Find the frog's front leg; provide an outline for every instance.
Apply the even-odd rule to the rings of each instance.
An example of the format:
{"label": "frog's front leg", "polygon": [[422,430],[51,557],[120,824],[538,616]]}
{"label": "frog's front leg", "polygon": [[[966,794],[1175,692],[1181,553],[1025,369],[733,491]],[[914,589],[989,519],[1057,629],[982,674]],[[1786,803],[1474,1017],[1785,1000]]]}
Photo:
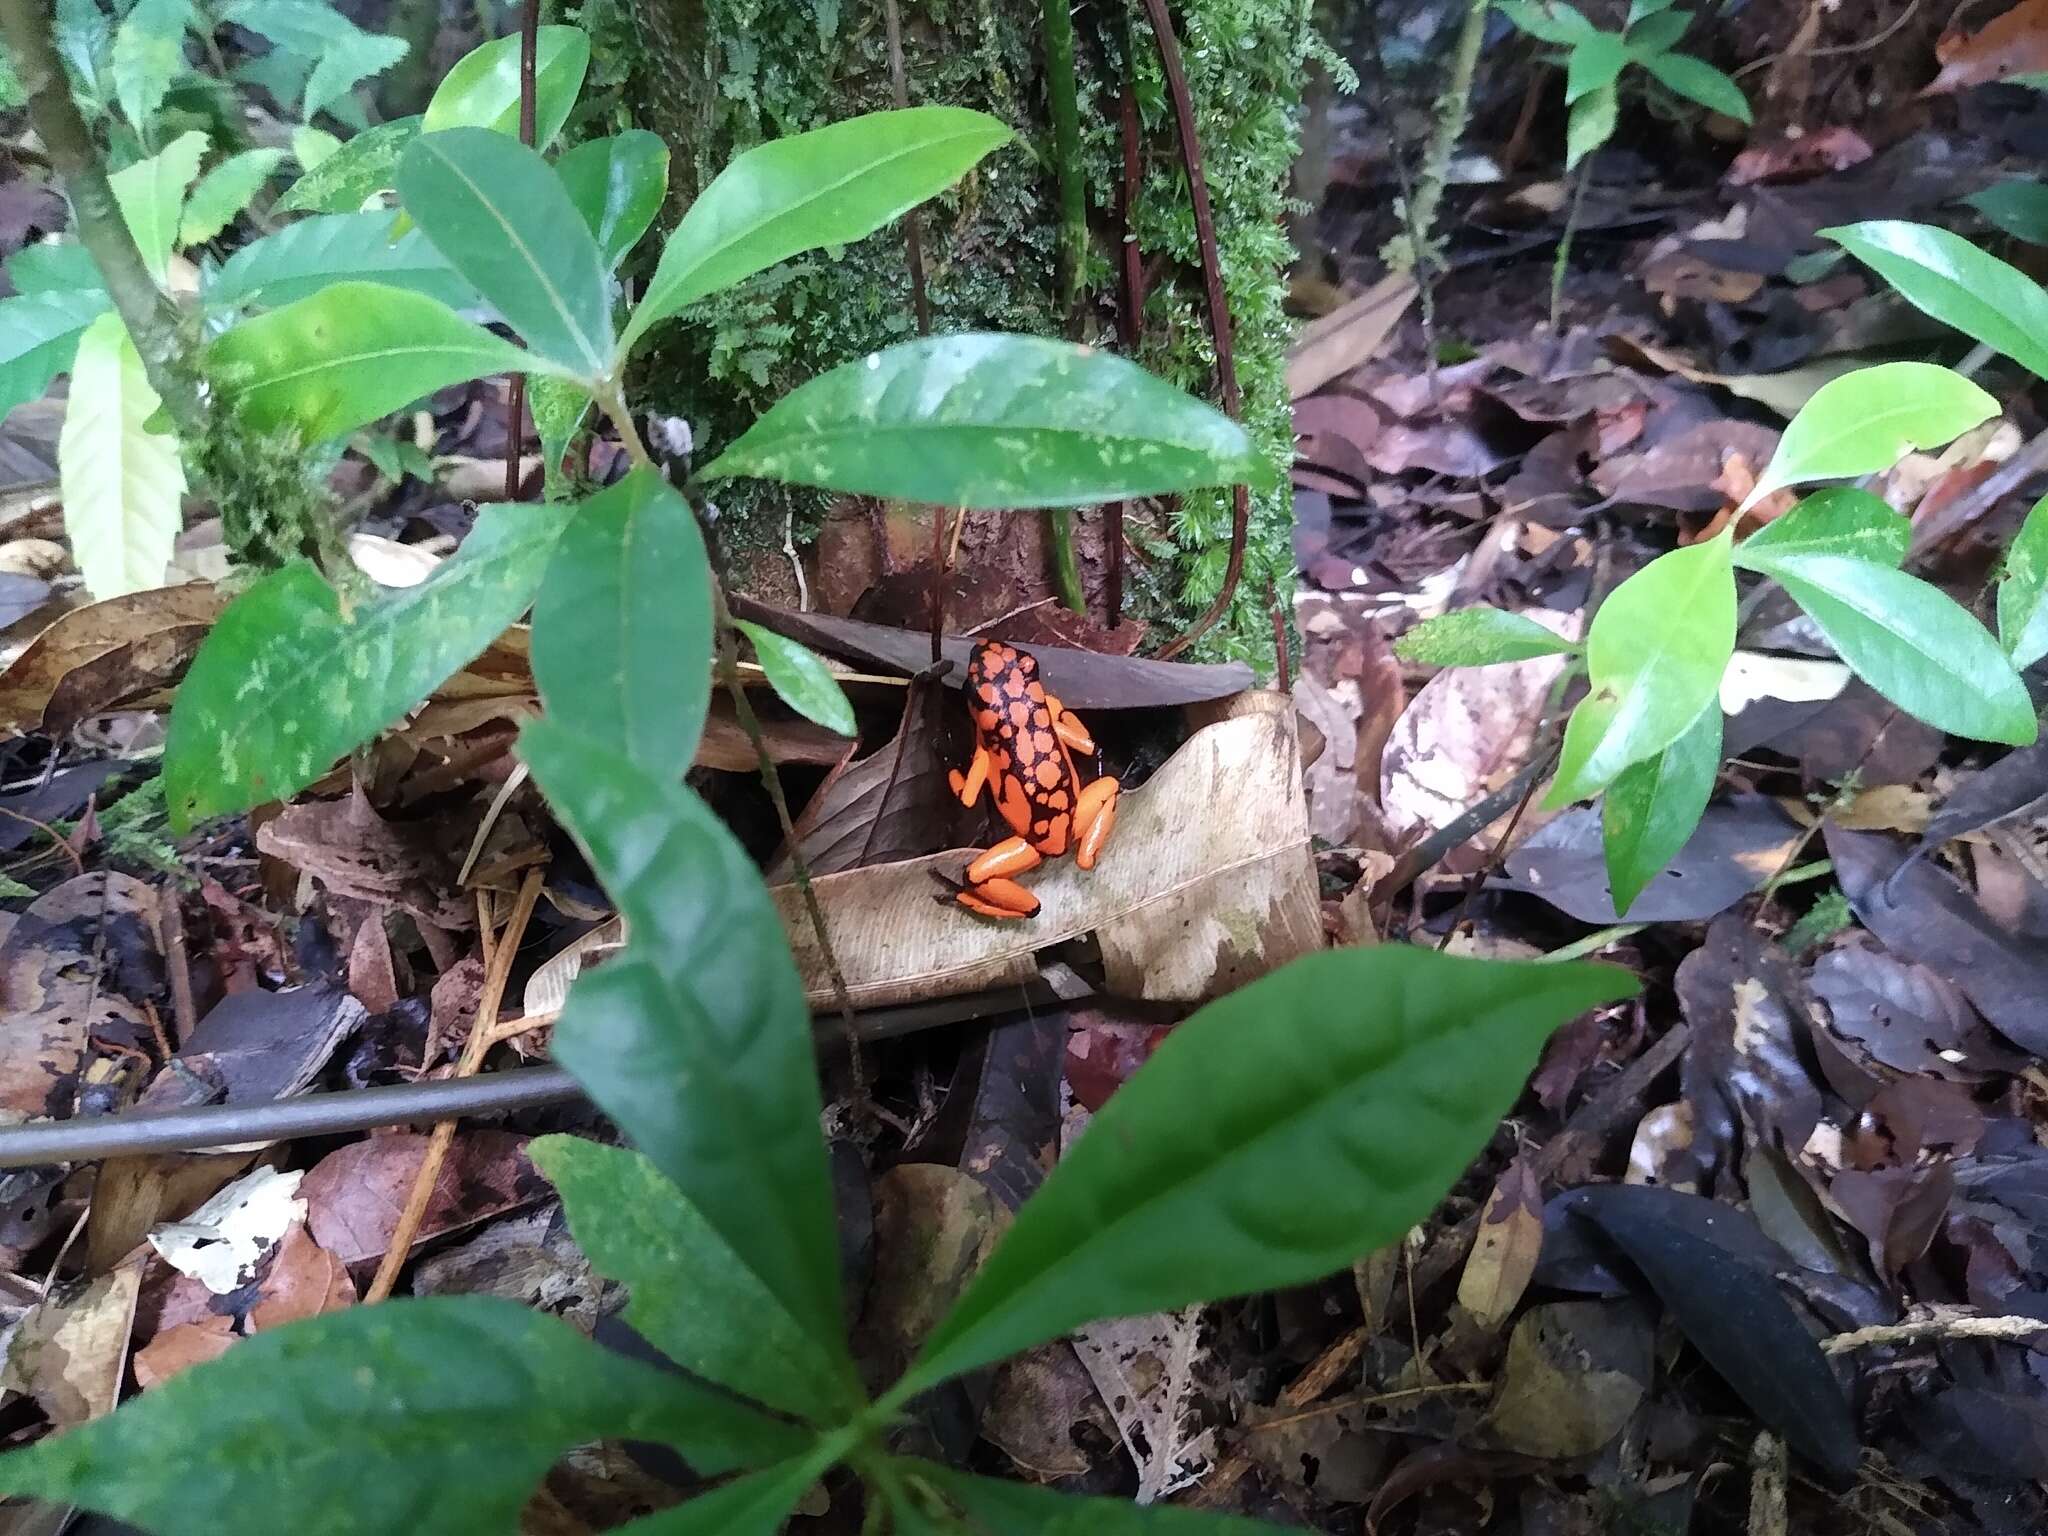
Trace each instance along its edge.
{"label": "frog's front leg", "polygon": [[955,900],[981,915],[999,918],[1030,918],[1040,910],[1040,901],[1013,878],[1040,866],[1044,856],[1022,837],[1012,836],[972,860],[964,875],[965,884],[958,890]]}
{"label": "frog's front leg", "polygon": [[1076,842],[1075,863],[1083,871],[1092,869],[1114,826],[1120,783],[1115,777],[1104,776],[1091,781],[1079,794],[1075,811]]}
{"label": "frog's front leg", "polygon": [[1047,701],[1055,733],[1070,751],[1093,757],[1098,750],[1093,738],[1079,719],[1054,697],[1048,694]]}
{"label": "frog's front leg", "polygon": [[990,755],[986,747],[978,745],[965,776],[957,769],[949,771],[949,781],[954,792],[965,806],[973,807],[987,781],[991,765]]}

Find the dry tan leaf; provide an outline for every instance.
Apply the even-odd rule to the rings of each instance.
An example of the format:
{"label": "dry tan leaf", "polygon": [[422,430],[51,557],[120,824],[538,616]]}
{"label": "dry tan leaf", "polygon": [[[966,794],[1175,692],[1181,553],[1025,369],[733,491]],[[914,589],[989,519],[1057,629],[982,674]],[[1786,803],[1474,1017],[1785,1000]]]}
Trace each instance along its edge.
{"label": "dry tan leaf", "polygon": [[1390,273],[1363,294],[1303,328],[1290,353],[1287,368],[1289,398],[1299,399],[1374,357],[1417,295],[1418,289],[1411,273]]}
{"label": "dry tan leaf", "polygon": [[1922,97],[1950,93],[2020,75],[2048,71],[2048,0],[2025,0],[1972,34],[1946,33],[1936,42],[1935,51],[1940,70],[1934,80],[1921,90]]}
{"label": "dry tan leaf", "polygon": [[56,1428],[69,1427],[111,1412],[119,1396],[140,1283],[141,1265],[131,1263],[93,1281],[81,1292],[61,1300],[53,1295],[24,1315],[9,1340],[4,1367],[0,1367],[0,1387],[32,1395]]}
{"label": "dry tan leaf", "polygon": [[1460,1279],[1457,1299],[1482,1329],[1491,1334],[1511,1315],[1531,1280],[1543,1239],[1542,1200],[1538,1180],[1526,1159],[1518,1157],[1502,1174],[1482,1211],[1478,1232]]}
{"label": "dry tan leaf", "polygon": [[614,916],[595,928],[583,934],[538,966],[526,983],[522,999],[522,1013],[528,1018],[561,1011],[571,986],[584,967],[623,947],[626,942],[626,927],[623,918]]}
{"label": "dry tan leaf", "polygon": [[0,728],[29,729],[40,720],[54,688],[69,672],[108,652],[170,627],[210,624],[226,605],[226,598],[212,585],[192,583],[133,593],[68,611],[43,631],[0,673]]}
{"label": "dry tan leaf", "polygon": [[224,1315],[213,1315],[196,1322],[182,1323],[162,1330],[149,1343],[134,1354],[132,1366],[138,1384],[145,1392],[189,1368],[219,1358],[237,1341],[234,1318]]}

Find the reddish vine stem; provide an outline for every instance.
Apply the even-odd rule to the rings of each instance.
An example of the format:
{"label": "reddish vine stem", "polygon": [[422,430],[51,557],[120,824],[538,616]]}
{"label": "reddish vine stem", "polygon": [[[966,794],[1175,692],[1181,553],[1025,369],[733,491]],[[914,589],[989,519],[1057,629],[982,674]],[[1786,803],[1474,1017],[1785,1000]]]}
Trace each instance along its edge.
{"label": "reddish vine stem", "polygon": [[[1234,420],[1242,419],[1242,399],[1234,363],[1231,317],[1222,279],[1219,253],[1192,101],[1176,35],[1164,0],[1143,0],[1168,87],[1194,219],[1222,409]],[[1185,650],[1218,621],[1231,605],[1244,567],[1250,510],[1248,486],[1240,483],[1232,487],[1232,530],[1226,571],[1215,601],[1188,629],[1159,652],[1159,659],[1169,659]]]}
{"label": "reddish vine stem", "polygon": [[[1140,132],[1135,87],[1127,81],[1120,95],[1119,121],[1122,156],[1122,173],[1117,192],[1120,282],[1118,323],[1119,339],[1126,355],[1135,360],[1142,340],[1142,313],[1146,287],[1143,260],[1135,225],[1135,207],[1142,176]],[[1119,500],[1108,505],[1105,518],[1107,608],[1111,627],[1122,623],[1124,600],[1124,533],[1125,503]]]}
{"label": "reddish vine stem", "polygon": [[[539,0],[523,0],[521,19],[519,135],[522,144],[533,147],[536,139],[537,41],[539,22]],[[510,377],[507,404],[504,494],[507,501],[518,500],[521,488],[520,470],[525,406],[525,377],[516,372]]]}

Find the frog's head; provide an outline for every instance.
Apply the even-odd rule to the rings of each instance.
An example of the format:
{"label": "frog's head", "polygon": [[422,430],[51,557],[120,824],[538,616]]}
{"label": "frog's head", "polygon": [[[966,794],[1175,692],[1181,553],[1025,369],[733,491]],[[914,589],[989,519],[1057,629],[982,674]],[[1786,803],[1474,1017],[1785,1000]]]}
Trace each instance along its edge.
{"label": "frog's head", "polygon": [[994,696],[983,692],[985,686],[992,689],[994,694],[1009,692],[1021,694],[1024,685],[1038,679],[1039,671],[1037,659],[1029,652],[1002,641],[982,641],[973,648],[967,668],[966,686],[971,694],[985,698]]}

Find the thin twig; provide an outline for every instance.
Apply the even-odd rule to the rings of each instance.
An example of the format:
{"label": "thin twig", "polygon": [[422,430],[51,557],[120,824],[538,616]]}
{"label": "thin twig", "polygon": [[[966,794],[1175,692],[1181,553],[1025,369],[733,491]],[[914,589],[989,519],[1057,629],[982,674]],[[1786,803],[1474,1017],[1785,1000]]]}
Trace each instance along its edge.
{"label": "thin twig", "polygon": [[1987,1316],[1947,1313],[1932,1317],[1893,1324],[1875,1325],[1830,1336],[1821,1342],[1824,1353],[1834,1355],[1869,1346],[1918,1342],[1933,1339],[1967,1338],[2017,1341],[2048,1330],[2048,1321],[2027,1316]]}
{"label": "thin twig", "polygon": [[[521,13],[519,131],[520,143],[533,148],[536,136],[536,96],[537,38],[539,23],[539,0],[523,0]],[[520,468],[525,404],[525,374],[511,374],[507,398],[504,496],[507,503],[518,500],[521,490]]]}
{"label": "thin twig", "polygon": [[1868,50],[1884,43],[1904,27],[1917,12],[1919,0],[1909,0],[1907,6],[1890,25],[1878,33],[1852,42],[1794,51],[1789,50],[1764,56],[1733,71],[1731,78],[1738,80],[1787,58],[1811,59],[1852,54]]}
{"label": "thin twig", "polygon": [[[1120,282],[1118,310],[1118,335],[1125,355],[1135,360],[1141,347],[1145,283],[1142,250],[1137,237],[1134,206],[1143,180],[1140,133],[1135,87],[1127,80],[1119,95],[1119,130],[1122,166],[1117,195]],[[1112,628],[1121,623],[1124,605],[1124,524],[1126,505],[1121,499],[1106,507],[1104,533],[1107,560],[1106,587],[1107,617]]]}
{"label": "thin twig", "polygon": [[25,824],[44,834],[67,858],[73,866],[74,875],[82,876],[85,872],[83,861],[79,853],[54,826],[27,814],[0,806],[0,816]]}

